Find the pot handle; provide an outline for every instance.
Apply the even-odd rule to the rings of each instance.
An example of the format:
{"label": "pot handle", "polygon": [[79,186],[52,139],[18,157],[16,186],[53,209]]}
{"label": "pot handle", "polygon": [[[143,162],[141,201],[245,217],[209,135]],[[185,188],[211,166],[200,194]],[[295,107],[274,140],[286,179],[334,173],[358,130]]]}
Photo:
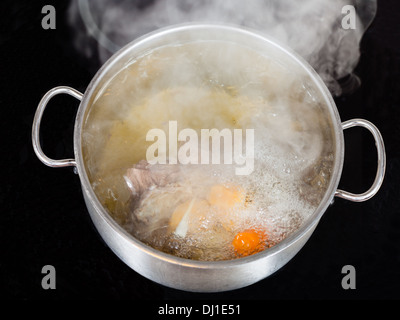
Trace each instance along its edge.
{"label": "pot handle", "polygon": [[72,88],[64,86],[60,86],[52,89],[47,92],[40,101],[36,111],[35,116],[33,121],[32,134],[32,140],[33,148],[38,158],[46,165],[52,167],[61,167],[76,166],[76,163],[74,159],[70,159],[56,160],[50,158],[46,156],[42,150],[39,137],[40,133],[40,127],[41,121],[44,111],[47,106],[48,102],[55,96],[59,94],[68,94],[74,97],[79,100],[82,100],[83,94],[76,90]]}
{"label": "pot handle", "polygon": [[377,162],[377,171],[375,179],[370,189],[363,193],[359,194],[355,194],[345,191],[337,189],[335,196],[348,200],[356,202],[360,202],[365,201],[373,197],[379,190],[383,182],[386,166],[386,157],[384,144],[383,139],[381,134],[375,125],[368,121],[363,119],[353,119],[343,122],[342,125],[343,129],[347,129],[353,127],[359,126],[368,129],[372,134],[375,140],[375,144],[377,149],[377,153],[378,157]]}

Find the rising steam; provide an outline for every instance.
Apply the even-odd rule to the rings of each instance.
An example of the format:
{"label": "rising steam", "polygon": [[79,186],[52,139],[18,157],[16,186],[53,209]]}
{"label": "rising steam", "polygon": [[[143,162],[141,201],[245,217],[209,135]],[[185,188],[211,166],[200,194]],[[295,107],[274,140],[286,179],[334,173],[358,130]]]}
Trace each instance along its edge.
{"label": "rising steam", "polygon": [[[76,29],[75,46],[87,58],[97,57],[102,64],[121,47],[138,37],[162,27],[185,22],[207,22],[236,24],[255,29],[264,33],[291,47],[307,60],[320,75],[334,95],[341,95],[341,88],[336,81],[351,74],[356,66],[360,57],[359,44],[363,34],[371,22],[376,12],[376,0],[253,0],[247,1],[237,0],[97,0],[72,0],[68,15],[71,26]],[[345,30],[341,24],[343,18],[342,7],[350,4],[356,7],[356,28]]]}

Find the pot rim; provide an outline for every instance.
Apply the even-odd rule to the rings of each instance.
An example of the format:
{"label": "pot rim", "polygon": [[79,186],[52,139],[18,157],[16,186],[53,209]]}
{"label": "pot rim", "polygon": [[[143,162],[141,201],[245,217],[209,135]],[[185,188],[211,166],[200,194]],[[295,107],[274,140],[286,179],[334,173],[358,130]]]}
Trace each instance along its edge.
{"label": "pot rim", "polygon": [[[170,26],[156,30],[140,37],[126,45],[111,56],[96,73],[85,91],[76,116],[74,132],[74,151],[76,162],[76,166],[82,185],[82,191],[86,193],[97,214],[106,222],[112,230],[122,236],[133,246],[145,253],[163,261],[178,265],[201,269],[214,268],[225,268],[245,264],[277,254],[297,241],[317,224],[334,198],[342,173],[344,154],[344,143],[343,130],[338,110],[331,94],[323,81],[314,69],[300,56],[295,51],[271,37],[251,28],[228,24],[202,23],[185,23]],[[172,33],[203,31],[209,29],[238,33],[259,39],[280,50],[294,61],[308,74],[322,95],[329,110],[334,132],[335,143],[334,164],[329,185],[321,202],[313,213],[298,229],[274,246],[263,251],[250,256],[231,260],[213,261],[200,261],[182,258],[155,249],[145,244],[130,234],[112,218],[101,204],[92,188],[88,177],[83,159],[82,144],[82,125],[92,96],[104,76],[127,52],[159,38]]]}

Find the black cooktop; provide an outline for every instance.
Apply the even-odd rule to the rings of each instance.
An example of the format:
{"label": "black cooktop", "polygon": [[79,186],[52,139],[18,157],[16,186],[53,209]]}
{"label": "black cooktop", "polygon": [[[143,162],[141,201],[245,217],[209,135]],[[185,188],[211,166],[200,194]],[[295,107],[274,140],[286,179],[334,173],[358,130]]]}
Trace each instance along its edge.
{"label": "black cooktop", "polygon": [[[361,44],[361,57],[355,73],[363,82],[356,91],[335,99],[342,120],[362,118],[372,121],[380,130],[385,142],[387,157],[387,168],[385,181],[379,193],[368,202],[356,203],[337,198],[325,213],[312,236],[300,252],[284,267],[266,279],[243,289],[213,294],[189,293],[164,287],[137,274],[117,258],[102,240],[92,223],[83,200],[79,178],[70,168],[55,169],[44,166],[34,154],[31,142],[32,121],[38,103],[47,90],[65,84],[83,92],[96,71],[96,60],[90,61],[81,57],[72,46],[73,37],[65,23],[65,14],[69,1],[2,1],[2,17],[0,35],[0,93],[2,143],[0,237],[0,299],[119,299],[164,301],[181,300],[227,300],[344,299],[400,299],[400,31],[400,8],[397,0],[380,0],[375,20],[364,35]],[[375,176],[377,156],[373,140],[366,130],[357,128],[345,131],[346,153],[340,188],[354,192],[362,192],[369,188]],[[63,107],[46,109],[42,127],[43,148],[50,157],[58,158],[73,157],[72,131],[78,102],[71,97],[57,97],[53,99]],[[48,4],[54,5],[57,13],[57,29],[44,30],[41,25],[43,16],[41,9]],[[342,286],[342,267],[352,265],[356,272],[356,288],[345,290]],[[45,290],[42,286],[44,265],[53,265],[56,271],[56,288]]]}

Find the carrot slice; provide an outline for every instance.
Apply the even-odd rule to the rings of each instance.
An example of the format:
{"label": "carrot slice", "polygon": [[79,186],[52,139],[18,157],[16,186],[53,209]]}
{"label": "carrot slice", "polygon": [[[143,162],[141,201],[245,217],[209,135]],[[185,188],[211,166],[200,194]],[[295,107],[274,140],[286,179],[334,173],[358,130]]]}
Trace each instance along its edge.
{"label": "carrot slice", "polygon": [[232,244],[237,255],[243,257],[251,255],[255,253],[263,251],[266,247],[266,242],[268,238],[264,231],[252,229],[248,229],[244,231],[237,234],[233,240]]}

